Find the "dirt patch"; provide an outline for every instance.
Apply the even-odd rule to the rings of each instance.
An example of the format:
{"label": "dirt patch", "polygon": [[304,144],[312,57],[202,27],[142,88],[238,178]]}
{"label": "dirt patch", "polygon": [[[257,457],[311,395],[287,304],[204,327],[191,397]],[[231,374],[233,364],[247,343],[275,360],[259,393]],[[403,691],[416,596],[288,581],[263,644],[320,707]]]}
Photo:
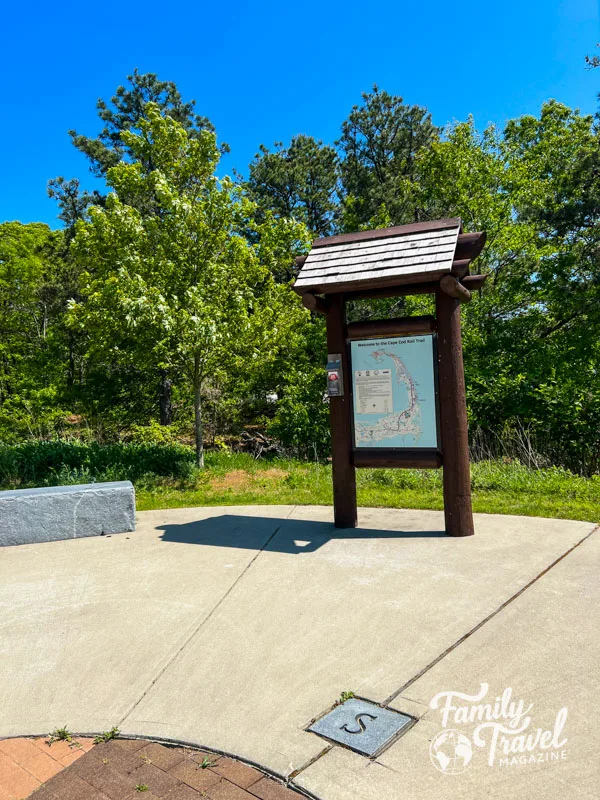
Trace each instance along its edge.
{"label": "dirt patch", "polygon": [[225,475],[212,478],[209,484],[211,489],[218,491],[234,490],[239,491],[249,488],[251,484],[251,476],[243,470],[233,470]]}
{"label": "dirt patch", "polygon": [[283,480],[288,477],[289,473],[283,469],[275,468],[270,468],[265,470],[259,470],[255,473],[249,473],[243,470],[233,470],[225,475],[215,477],[210,480],[209,485],[212,490],[217,491],[242,491],[250,489],[257,484],[261,484],[266,481],[275,483]]}
{"label": "dirt patch", "polygon": [[264,477],[270,479],[277,479],[282,480],[288,477],[289,472],[278,468],[271,468],[266,470],[256,473],[256,477],[260,478]]}

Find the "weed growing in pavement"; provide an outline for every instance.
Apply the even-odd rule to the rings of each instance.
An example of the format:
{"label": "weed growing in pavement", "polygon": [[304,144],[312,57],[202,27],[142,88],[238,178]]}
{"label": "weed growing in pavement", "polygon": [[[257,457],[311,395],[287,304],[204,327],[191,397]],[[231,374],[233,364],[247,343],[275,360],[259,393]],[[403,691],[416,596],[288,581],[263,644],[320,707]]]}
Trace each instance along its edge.
{"label": "weed growing in pavement", "polygon": [[211,760],[211,758],[207,756],[205,756],[202,762],[198,764],[198,768],[200,769],[204,769],[215,766],[217,763],[216,759],[215,761]]}
{"label": "weed growing in pavement", "polygon": [[64,741],[68,742],[70,746],[79,746],[79,744],[73,740],[73,735],[68,729],[66,725],[61,728],[57,728],[49,734],[46,741],[49,746],[58,741]]}
{"label": "weed growing in pavement", "polygon": [[108,731],[103,732],[94,738],[94,744],[98,744],[103,742],[107,742],[118,737],[120,732],[119,727],[113,727]]}

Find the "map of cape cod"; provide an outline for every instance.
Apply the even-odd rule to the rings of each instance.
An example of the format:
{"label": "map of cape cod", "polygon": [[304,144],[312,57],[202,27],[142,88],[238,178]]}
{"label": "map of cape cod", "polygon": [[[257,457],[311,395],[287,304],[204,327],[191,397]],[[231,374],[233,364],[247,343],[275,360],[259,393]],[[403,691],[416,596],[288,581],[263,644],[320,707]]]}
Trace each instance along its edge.
{"label": "map of cape cod", "polygon": [[351,342],[351,347],[354,412],[355,447],[419,447],[436,448],[437,440],[433,337],[428,335],[379,340],[367,340]]}

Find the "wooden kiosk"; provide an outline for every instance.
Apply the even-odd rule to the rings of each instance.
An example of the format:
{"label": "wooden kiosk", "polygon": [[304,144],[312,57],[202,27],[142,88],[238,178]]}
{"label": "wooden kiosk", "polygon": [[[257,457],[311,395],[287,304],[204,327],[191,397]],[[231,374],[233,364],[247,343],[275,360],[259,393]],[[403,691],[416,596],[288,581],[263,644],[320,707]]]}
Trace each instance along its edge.
{"label": "wooden kiosk", "polygon": [[[471,292],[482,287],[486,275],[470,275],[470,265],[484,247],[485,233],[463,233],[460,217],[340,235],[317,239],[308,255],[297,260],[300,270],[294,286],[308,309],[326,315],[335,526],[340,528],[357,527],[356,467],[443,468],[443,489],[446,532],[454,537],[474,534],[471,501],[466,404],[459,304],[471,301]],[[436,315],[346,323],[346,301],[364,298],[407,296],[426,293],[435,294]],[[420,383],[412,375],[407,359],[426,376]],[[398,404],[402,395],[405,408]]]}

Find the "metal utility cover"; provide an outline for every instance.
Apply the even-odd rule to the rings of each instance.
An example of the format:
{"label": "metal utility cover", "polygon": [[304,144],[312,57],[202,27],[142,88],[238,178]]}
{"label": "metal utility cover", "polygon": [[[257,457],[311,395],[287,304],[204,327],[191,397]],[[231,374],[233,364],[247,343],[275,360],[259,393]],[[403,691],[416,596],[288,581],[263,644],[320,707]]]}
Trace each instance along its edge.
{"label": "metal utility cover", "polygon": [[344,745],[355,751],[368,756],[373,756],[381,751],[402,731],[413,723],[413,718],[364,700],[352,698],[337,707],[311,725],[308,730],[333,741]]}

